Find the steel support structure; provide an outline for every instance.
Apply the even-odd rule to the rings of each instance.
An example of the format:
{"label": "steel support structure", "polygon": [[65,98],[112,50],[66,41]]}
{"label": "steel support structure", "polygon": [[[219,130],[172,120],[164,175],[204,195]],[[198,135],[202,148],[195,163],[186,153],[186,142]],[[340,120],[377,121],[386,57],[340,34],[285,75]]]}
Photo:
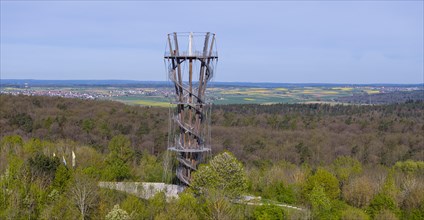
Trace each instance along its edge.
{"label": "steel support structure", "polygon": [[205,93],[208,82],[212,79],[218,58],[216,49],[215,34],[209,32],[203,33],[174,33],[168,34],[166,51],[164,57],[168,77],[175,89],[175,97],[171,103],[176,107],[174,112],[170,114],[170,121],[172,125],[170,126],[168,150],[176,153],[178,164],[176,170],[176,175],[180,182],[186,185],[190,185],[192,173],[203,160],[206,154],[211,151],[210,140],[210,119],[208,109],[209,105],[206,102]]}

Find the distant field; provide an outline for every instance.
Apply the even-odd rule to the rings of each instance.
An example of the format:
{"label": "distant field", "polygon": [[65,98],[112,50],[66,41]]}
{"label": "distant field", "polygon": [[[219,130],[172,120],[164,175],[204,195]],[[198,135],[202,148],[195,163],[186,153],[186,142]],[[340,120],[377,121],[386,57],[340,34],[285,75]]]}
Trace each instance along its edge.
{"label": "distant field", "polygon": [[323,103],[332,102],[337,98],[346,96],[350,96],[354,93],[364,93],[365,91],[351,87],[296,87],[286,88],[282,87],[276,88],[250,88],[242,87],[244,88],[233,87],[231,88],[222,88],[220,89],[214,88],[209,91],[209,95],[215,98],[212,103],[219,104],[243,104],[250,103],[261,104],[284,103],[308,103],[312,102],[316,103],[319,102]]}
{"label": "distant field", "polygon": [[162,97],[154,97],[148,96],[150,97],[142,96],[135,96],[133,97],[114,97],[112,100],[123,102],[123,103],[131,105],[153,106],[160,107],[169,107],[171,106],[170,101]]}
{"label": "distant field", "polygon": [[[410,87],[399,85],[357,85],[337,84],[333,85],[329,84],[289,84],[251,83],[235,83],[228,84],[222,83],[209,86],[206,91],[206,102],[217,104],[263,104],[286,103],[327,103],[331,104],[344,103],[355,103],[359,104],[380,103],[389,103],[394,98],[389,95],[395,92],[409,92],[418,90],[423,87],[419,85],[411,85]],[[0,89],[1,93],[47,96],[56,96],[87,99],[102,99],[118,101],[131,105],[169,107],[170,97],[175,96],[173,87],[168,84],[152,83],[127,86],[123,85],[71,86],[62,85],[34,86],[5,86]],[[400,94],[400,96],[408,97],[408,99],[415,100],[416,95],[412,96]],[[395,100],[403,100],[400,97]]]}
{"label": "distant field", "polygon": [[[304,87],[286,88],[282,87],[276,88],[270,88],[228,87],[226,88],[209,88],[207,91],[207,101],[216,104],[263,104],[286,103],[336,103],[334,100],[339,97],[350,96],[354,93],[363,93],[368,94],[371,89],[367,89],[366,91],[349,87]],[[133,96],[122,96],[114,97],[111,99],[128,104],[135,105],[169,107],[169,99],[159,96],[154,96],[137,95]]]}

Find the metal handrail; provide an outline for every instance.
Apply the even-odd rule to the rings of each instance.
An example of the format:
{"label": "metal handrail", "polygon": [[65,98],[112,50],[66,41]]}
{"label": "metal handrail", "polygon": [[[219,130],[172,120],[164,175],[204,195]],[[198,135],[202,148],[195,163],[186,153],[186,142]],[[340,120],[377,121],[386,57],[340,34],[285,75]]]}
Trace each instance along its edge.
{"label": "metal handrail", "polygon": [[165,51],[164,57],[200,57],[198,58],[218,57],[218,52],[216,51],[211,52],[213,53],[206,52],[208,53],[204,54],[203,51],[193,51],[190,55],[189,51],[180,51],[178,55],[171,54],[171,52],[167,51],[166,53]]}

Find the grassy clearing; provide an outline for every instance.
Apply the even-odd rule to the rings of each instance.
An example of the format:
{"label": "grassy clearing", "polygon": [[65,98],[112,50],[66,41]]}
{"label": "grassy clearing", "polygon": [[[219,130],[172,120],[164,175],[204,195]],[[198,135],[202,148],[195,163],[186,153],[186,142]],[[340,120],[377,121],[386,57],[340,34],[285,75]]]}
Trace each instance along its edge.
{"label": "grassy clearing", "polygon": [[381,92],[378,90],[363,90],[368,94],[377,94]]}
{"label": "grassy clearing", "polygon": [[340,93],[336,91],[335,91],[322,91],[321,94],[331,95],[335,95]]}
{"label": "grassy clearing", "polygon": [[173,105],[171,104],[166,102],[162,102],[147,100],[137,100],[139,101],[133,100],[129,100],[131,101],[125,100],[115,100],[129,105],[139,105],[146,106],[163,107],[169,107]]}
{"label": "grassy clearing", "polygon": [[288,89],[286,88],[277,88],[274,90],[279,91],[288,91]]}
{"label": "grassy clearing", "polygon": [[331,89],[336,90],[347,91],[351,91],[354,89],[350,87],[334,87]]}
{"label": "grassy clearing", "polygon": [[306,94],[316,94],[317,92],[317,90],[308,90],[310,89],[306,90],[300,91],[301,93]]}
{"label": "grassy clearing", "polygon": [[24,90],[20,88],[4,87],[6,88],[3,88],[3,90]]}
{"label": "grassy clearing", "polygon": [[165,107],[170,107],[172,104],[166,102],[162,102],[146,100],[140,100],[138,101],[133,102],[134,104],[146,106]]}
{"label": "grassy clearing", "polygon": [[160,107],[170,107],[172,104],[169,103],[169,101],[162,97],[150,97],[140,96],[137,96],[133,97],[118,97],[114,98],[114,100],[122,102],[126,104],[133,105],[151,106]]}

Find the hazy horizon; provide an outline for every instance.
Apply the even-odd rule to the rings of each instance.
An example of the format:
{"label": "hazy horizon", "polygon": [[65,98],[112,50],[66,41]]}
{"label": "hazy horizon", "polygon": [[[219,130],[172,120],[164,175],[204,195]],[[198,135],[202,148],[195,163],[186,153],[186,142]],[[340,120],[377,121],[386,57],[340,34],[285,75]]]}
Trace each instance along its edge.
{"label": "hazy horizon", "polygon": [[[218,81],[214,80],[208,83],[225,83],[258,84],[325,84],[332,85],[330,84],[339,85],[415,85],[424,86],[424,82],[414,83],[371,83],[373,82],[367,83],[343,83],[321,82],[264,82],[260,82],[238,81]],[[9,81],[26,81],[24,80],[33,81],[53,81],[51,82],[58,81],[62,82],[67,81],[80,81],[84,82],[95,81],[108,82],[106,81],[125,82],[132,82],[136,83],[139,82],[143,83],[144,82],[163,83],[170,82],[167,80],[143,80],[121,79],[15,79],[10,78],[6,79],[0,79],[0,84],[2,80]]]}

